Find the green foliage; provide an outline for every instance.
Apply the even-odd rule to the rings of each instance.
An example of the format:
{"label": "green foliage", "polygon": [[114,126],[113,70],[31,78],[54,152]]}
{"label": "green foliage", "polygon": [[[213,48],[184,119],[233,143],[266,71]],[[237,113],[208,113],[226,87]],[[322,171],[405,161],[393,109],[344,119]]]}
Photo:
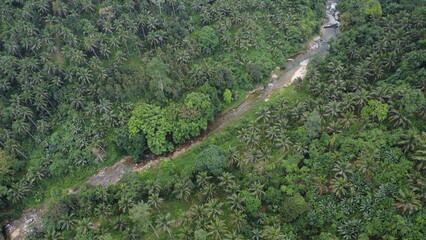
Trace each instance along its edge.
{"label": "green foliage", "polygon": [[309,137],[311,138],[315,138],[319,137],[320,134],[322,129],[322,121],[317,111],[314,111],[310,113],[307,119],[305,126]]}
{"label": "green foliage", "polygon": [[364,118],[370,118],[368,117],[377,118],[379,122],[383,122],[387,117],[389,109],[389,108],[388,104],[384,104],[379,101],[375,100],[371,100],[367,103],[369,104],[363,108],[361,112],[361,116]]}
{"label": "green foliage", "polygon": [[[310,62],[308,75],[296,88],[290,87],[271,94],[270,101],[259,103],[241,119],[175,159],[166,160],[142,173],[127,174],[120,183],[105,187],[82,186],[81,192],[47,203],[44,220],[46,232],[34,232],[38,239],[61,235],[67,238],[96,239],[109,232],[116,239],[215,239],[378,239],[424,239],[425,231],[423,142],[425,129],[422,106],[424,65],[422,49],[423,10],[411,10],[415,4],[409,1],[381,0],[383,15],[378,21],[371,21],[375,13],[367,17],[363,5],[367,1],[339,1],[338,8],[349,22],[343,26],[329,53]],[[176,5],[174,1],[125,1],[119,6],[106,7],[94,1],[94,15],[99,14],[100,19],[93,19],[93,29],[83,23],[91,22],[91,10],[78,7],[79,1],[54,2],[55,21],[65,28],[70,20],[79,22],[71,33],[100,29],[103,39],[115,35],[125,38],[126,34],[134,36],[121,41],[122,46],[109,48],[117,65],[107,75],[119,74],[112,79],[94,80],[95,68],[81,69],[85,64],[81,54],[96,58],[97,49],[73,50],[77,57],[68,57],[61,63],[59,53],[52,51],[55,60],[66,68],[69,63],[78,69],[79,84],[74,84],[68,77],[63,88],[56,86],[52,105],[59,104],[53,134],[42,135],[28,118],[29,113],[15,119],[12,108],[2,111],[1,126],[13,130],[13,134],[1,131],[1,143],[21,138],[25,152],[18,153],[21,148],[9,143],[4,149],[21,159],[30,158],[28,170],[23,179],[6,184],[0,191],[11,199],[22,199],[30,188],[44,189],[35,176],[47,176],[73,173],[76,163],[97,166],[90,150],[105,147],[100,143],[105,129],[125,126],[131,106],[118,104],[122,79],[142,80],[140,85],[148,92],[138,95],[122,95],[140,100],[128,125],[129,133],[145,135],[149,147],[164,153],[170,149],[162,149],[164,143],[172,145],[198,133],[218,110],[222,96],[217,95],[227,88],[250,87],[268,77],[273,67],[293,49],[300,48],[299,43],[315,25],[312,16],[323,14],[324,6],[315,1],[305,1],[289,4],[285,1],[269,1],[266,5],[261,1],[188,1]],[[11,64],[1,57],[1,90],[12,103],[19,102],[26,106],[14,109],[35,108],[24,96],[12,97],[19,89],[5,90],[4,77],[12,71],[20,74],[12,78],[12,86],[24,87],[21,67],[26,64]],[[202,57],[193,33],[210,24],[220,39],[219,45],[206,57]],[[150,95],[148,85],[155,75],[164,74],[173,81],[172,87],[180,96],[165,92],[163,101]],[[20,47],[16,54],[8,41],[19,35],[2,22],[7,29],[1,50],[9,56],[31,58],[31,50]],[[141,50],[146,45],[157,49],[130,58],[123,72],[119,63],[124,62],[128,52]],[[25,21],[25,10],[39,7],[27,7],[26,1],[14,1],[6,10],[17,8],[22,15],[19,22]],[[43,148],[27,152],[33,141],[30,135],[43,137]],[[91,107],[79,103],[81,97],[100,106],[93,106],[95,113],[82,114]],[[151,78],[146,75],[146,65],[156,57],[159,61],[151,66]],[[48,113],[41,110],[34,115],[38,120],[49,119]],[[32,20],[42,27],[45,20],[37,22],[39,12]],[[112,30],[105,30],[104,21],[110,24],[112,19]],[[38,82],[33,73],[30,79],[32,86]],[[364,116],[375,118],[382,121],[365,121]],[[97,98],[106,93],[110,101]],[[55,44],[61,45],[61,37],[55,37]],[[129,84],[133,93],[139,84]],[[80,24],[79,15],[89,17]],[[194,176],[194,168],[205,173]],[[64,230],[64,221],[68,221],[69,230]],[[78,49],[79,43],[67,45]],[[389,118],[382,113],[389,108]],[[57,108],[48,105],[48,112]],[[160,142],[149,145],[151,139]],[[116,30],[122,24],[125,30]]]}
{"label": "green foliage", "polygon": [[160,165],[159,170],[157,174],[157,179],[159,183],[163,189],[170,189],[176,182],[178,178],[176,175],[176,167],[174,163],[167,159],[165,161],[164,159]]}
{"label": "green foliage", "polygon": [[206,171],[210,174],[214,175],[215,176],[219,176],[223,173],[227,160],[225,151],[223,150],[219,147],[215,145],[211,145],[206,148],[199,154],[198,154],[194,160],[195,164],[195,169],[197,172]]}
{"label": "green foliage", "polygon": [[195,231],[194,234],[194,240],[207,240],[208,238],[208,233],[202,229],[199,229]]}
{"label": "green foliage", "polygon": [[231,103],[232,99],[232,94],[231,90],[227,89],[226,88],[223,94],[223,98],[224,102],[228,104]]}
{"label": "green foliage", "polygon": [[[23,167],[18,169],[16,176],[8,178],[7,188],[20,193],[18,203],[6,202],[9,208],[19,208],[21,203],[32,206],[34,197],[33,192],[46,192],[65,178],[67,187],[79,184],[92,173],[123,158],[119,154],[129,154],[135,160],[139,159],[146,147],[155,154],[163,154],[173,150],[173,144],[182,142],[198,134],[207,127],[207,121],[221,110],[222,92],[227,88],[237,92],[248,89],[267,78],[276,65],[302,48],[301,40],[318,28],[318,21],[324,11],[315,4],[298,3],[289,5],[282,1],[272,1],[265,5],[258,1],[200,1],[196,0],[172,1],[95,1],[91,0],[75,1],[0,1],[1,16],[0,29],[0,148],[14,155]],[[161,108],[140,115],[149,120],[132,118],[131,135],[119,131],[117,139],[115,129],[126,127],[132,111],[142,103],[147,103]],[[211,109],[188,108],[184,102],[190,92],[202,93],[210,97]],[[17,190],[22,183],[30,183],[23,193]],[[255,66],[255,71],[248,73],[249,66]],[[35,169],[39,176],[34,180]]]}
{"label": "green foliage", "polygon": [[16,170],[17,159],[15,158],[11,155],[6,152],[7,151],[0,150],[0,173],[1,179],[7,175],[14,175]]}
{"label": "green foliage", "polygon": [[244,199],[244,203],[248,213],[252,216],[257,216],[258,214],[258,210],[260,209],[261,205],[261,200],[254,196],[249,192],[245,190],[240,193],[243,199]]}
{"label": "green foliage", "polygon": [[308,205],[305,200],[300,194],[296,194],[296,195],[289,197],[285,198],[285,199],[282,203],[281,207],[281,211],[286,222],[291,222],[295,220],[300,216],[301,216],[307,211],[309,210]]}
{"label": "green foliage", "polygon": [[146,75],[149,80],[148,87],[149,85],[149,92],[157,102],[165,103],[167,99],[173,96],[174,90],[172,86],[172,81],[168,75],[170,67],[166,64],[159,58],[152,58],[148,63],[146,67]]}
{"label": "green foliage", "polygon": [[157,106],[149,104],[145,104],[135,108],[132,112],[132,116],[128,124],[129,130],[131,136],[135,135],[142,131],[146,136],[149,149],[154,153],[159,155],[173,150],[173,144],[165,139],[170,130],[171,130],[172,126],[168,120],[164,110]]}
{"label": "green foliage", "polygon": [[383,12],[382,13],[382,8],[380,3],[379,0],[367,0],[364,2],[365,6],[365,13],[367,16],[368,17],[375,19],[377,19],[382,16]]}
{"label": "green foliage", "polygon": [[426,104],[426,99],[423,92],[419,89],[406,89],[403,94],[403,96],[400,103],[399,103],[403,110],[405,114],[412,114],[416,112],[425,104]]}
{"label": "green foliage", "polygon": [[249,62],[246,67],[246,69],[250,77],[252,82],[257,83],[259,83],[270,77],[271,71],[277,65],[272,60],[272,56],[268,53],[253,52],[249,57]]}
{"label": "green foliage", "polygon": [[214,28],[213,28],[209,26],[204,26],[202,29],[195,34],[198,45],[198,46],[203,54],[208,55],[212,54],[219,45],[219,39]]}
{"label": "green foliage", "polygon": [[151,222],[150,218],[151,216],[151,210],[150,206],[146,203],[141,202],[133,206],[129,211],[129,217],[138,227],[138,231],[142,232],[143,233],[147,232],[150,226]]}
{"label": "green foliage", "polygon": [[208,121],[212,120],[215,110],[214,110],[209,96],[205,94],[197,92],[193,92],[186,96],[184,104],[171,104],[167,107],[163,108],[149,104],[145,104],[137,107],[133,111],[128,125],[131,138],[141,131],[146,137],[149,149],[154,153],[159,155],[173,150],[173,143],[166,138],[170,133],[173,137],[174,143],[181,143],[194,136],[198,136],[202,130],[207,128]]}
{"label": "green foliage", "polygon": [[99,236],[98,239],[103,240],[114,240],[115,239],[113,235],[111,234],[104,234],[106,235]]}
{"label": "green foliage", "polygon": [[145,150],[147,149],[145,136],[142,131],[131,135],[127,129],[123,127],[118,129],[117,130],[115,134],[114,142],[119,150],[120,151],[127,155],[131,156],[132,160],[135,162],[139,162]]}
{"label": "green foliage", "polygon": [[57,188],[52,188],[50,191],[50,195],[52,199],[57,200],[61,199],[65,194],[65,191],[63,189]]}

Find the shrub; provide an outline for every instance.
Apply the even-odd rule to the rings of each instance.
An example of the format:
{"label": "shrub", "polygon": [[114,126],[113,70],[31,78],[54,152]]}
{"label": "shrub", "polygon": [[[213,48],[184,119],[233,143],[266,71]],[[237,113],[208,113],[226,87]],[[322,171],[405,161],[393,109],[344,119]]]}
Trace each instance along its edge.
{"label": "shrub", "polygon": [[259,209],[260,209],[261,205],[261,200],[254,196],[252,194],[245,190],[241,191],[241,193],[243,197],[247,212],[252,216],[256,216]]}
{"label": "shrub", "polygon": [[286,222],[291,222],[298,218],[301,215],[308,210],[308,206],[303,197],[299,194],[296,195],[291,197],[289,197],[283,201],[281,211],[283,214],[284,218]]}
{"label": "shrub", "polygon": [[222,174],[227,160],[225,151],[215,145],[210,145],[199,154],[197,156],[195,159],[195,169],[197,172],[206,171],[210,174],[217,176],[219,176]]}
{"label": "shrub", "polygon": [[205,26],[196,34],[196,38],[200,49],[203,54],[208,55],[214,52],[214,50],[218,47],[219,43],[219,39],[217,35],[215,30],[211,27],[207,26]]}
{"label": "shrub", "polygon": [[224,93],[223,94],[223,99],[225,103],[230,103],[232,100],[232,93],[229,89],[225,89]]}
{"label": "shrub", "polygon": [[139,132],[133,135],[130,135],[126,128],[121,128],[119,129],[118,129],[115,137],[114,142],[117,146],[119,151],[125,154],[129,154],[134,162],[139,162],[144,152],[147,148],[145,136],[142,132]]}

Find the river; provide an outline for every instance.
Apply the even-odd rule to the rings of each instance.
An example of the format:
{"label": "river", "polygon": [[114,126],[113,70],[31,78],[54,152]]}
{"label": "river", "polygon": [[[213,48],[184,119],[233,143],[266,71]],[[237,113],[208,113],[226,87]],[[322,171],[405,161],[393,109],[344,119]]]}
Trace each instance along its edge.
{"label": "river", "polygon": [[[112,166],[103,169],[83,183],[104,186],[117,183],[123,177],[126,172],[131,171],[141,172],[160,162],[165,159],[175,158],[189,150],[203,141],[217,131],[222,129],[230,123],[238,119],[245,113],[258,103],[263,101],[267,101],[272,92],[283,87],[289,86],[298,77],[302,78],[306,75],[308,62],[317,54],[327,54],[329,49],[329,41],[337,36],[339,22],[337,13],[335,7],[339,0],[329,0],[326,5],[326,11],[327,19],[321,27],[321,36],[314,37],[313,40],[307,43],[308,49],[295,55],[285,63],[285,68],[281,70],[280,76],[275,76],[271,77],[271,81],[263,86],[252,91],[247,95],[243,102],[236,107],[220,114],[216,116],[214,121],[209,124],[208,128],[202,135],[177,146],[173,152],[164,156],[149,156],[142,164],[133,164],[128,157],[124,158]],[[41,224],[41,216],[47,204],[26,210],[22,214],[21,218],[10,223],[6,227],[6,239],[15,240],[23,240],[26,233],[32,224]],[[69,189],[67,194],[74,194],[79,192],[79,186],[75,189]]]}

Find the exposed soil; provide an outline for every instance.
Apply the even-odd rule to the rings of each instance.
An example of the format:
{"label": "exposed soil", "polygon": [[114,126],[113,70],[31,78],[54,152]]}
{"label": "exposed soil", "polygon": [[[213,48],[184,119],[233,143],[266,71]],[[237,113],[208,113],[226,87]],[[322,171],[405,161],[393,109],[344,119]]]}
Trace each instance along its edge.
{"label": "exposed soil", "polygon": [[41,225],[41,214],[45,208],[45,205],[44,205],[32,208],[23,211],[21,218],[12,222],[11,224],[6,225],[6,233],[8,234],[6,239],[17,240],[22,240],[24,239],[24,235],[30,231],[31,231],[31,226],[34,226]]}

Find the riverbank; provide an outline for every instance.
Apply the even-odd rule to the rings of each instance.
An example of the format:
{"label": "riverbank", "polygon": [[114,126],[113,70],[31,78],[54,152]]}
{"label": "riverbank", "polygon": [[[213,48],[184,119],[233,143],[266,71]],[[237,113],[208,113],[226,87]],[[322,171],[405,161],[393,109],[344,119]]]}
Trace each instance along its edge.
{"label": "riverbank", "polygon": [[[297,55],[293,61],[287,63],[285,68],[277,79],[272,78],[270,82],[263,87],[249,93],[243,102],[237,106],[216,116],[214,121],[209,124],[208,130],[198,137],[176,147],[175,151],[165,156],[161,156],[153,157],[141,164],[134,165],[128,158],[124,158],[112,166],[103,169],[84,182],[90,184],[104,186],[117,183],[123,177],[126,172],[131,171],[142,172],[153,167],[165,159],[171,159],[178,158],[216,133],[245,114],[255,106],[261,102],[268,101],[272,94],[277,91],[292,84],[295,79],[304,77],[307,72],[307,65],[310,59],[315,55],[319,53],[325,54],[329,48],[327,42],[336,36],[336,29],[332,27],[328,27],[329,21],[322,25],[322,38],[315,37],[307,46],[311,46],[312,42],[316,43],[318,47],[312,48]],[[18,240],[23,239],[26,232],[30,229],[29,225],[34,225],[41,224],[41,216],[45,207],[49,202],[44,205],[25,210],[21,218],[13,222],[6,227],[7,233],[12,240]],[[78,193],[79,189],[68,189],[67,194],[73,194]],[[328,10],[326,16],[330,16]],[[327,29],[323,29],[327,26]]]}

